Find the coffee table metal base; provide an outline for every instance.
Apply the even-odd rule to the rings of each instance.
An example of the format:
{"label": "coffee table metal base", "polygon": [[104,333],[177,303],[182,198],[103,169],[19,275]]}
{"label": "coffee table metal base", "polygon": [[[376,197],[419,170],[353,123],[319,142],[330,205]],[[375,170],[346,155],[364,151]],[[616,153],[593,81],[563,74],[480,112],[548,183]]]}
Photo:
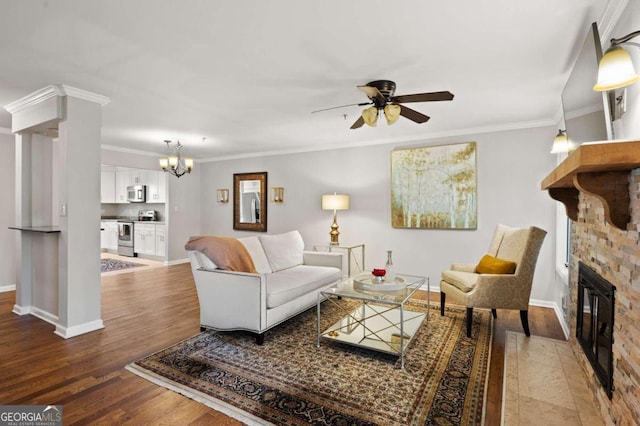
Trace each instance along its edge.
{"label": "coffee table metal base", "polygon": [[412,338],[417,331],[425,317],[427,313],[408,310],[403,307],[381,305],[377,303],[364,302],[351,311],[345,310],[338,299],[328,298],[327,301],[343,309],[346,315],[323,332],[320,331],[320,304],[318,304],[318,335],[317,346],[320,347],[320,339],[331,340],[377,351],[400,356],[400,368],[404,369],[404,354]]}

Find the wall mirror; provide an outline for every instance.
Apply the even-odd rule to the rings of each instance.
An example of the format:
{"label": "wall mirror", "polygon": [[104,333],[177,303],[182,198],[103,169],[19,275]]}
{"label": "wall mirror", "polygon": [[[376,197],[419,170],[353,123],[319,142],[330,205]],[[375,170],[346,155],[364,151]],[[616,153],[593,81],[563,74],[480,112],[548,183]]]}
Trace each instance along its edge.
{"label": "wall mirror", "polygon": [[256,172],[254,173],[238,173],[234,174],[234,207],[233,211],[234,219],[233,229],[261,232],[267,232],[267,172]]}

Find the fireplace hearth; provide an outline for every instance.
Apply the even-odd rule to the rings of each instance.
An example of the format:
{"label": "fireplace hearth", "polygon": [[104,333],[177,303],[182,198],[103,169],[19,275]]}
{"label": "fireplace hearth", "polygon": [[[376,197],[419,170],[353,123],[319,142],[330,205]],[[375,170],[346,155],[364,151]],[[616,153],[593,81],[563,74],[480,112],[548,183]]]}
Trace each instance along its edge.
{"label": "fireplace hearth", "polygon": [[609,399],[611,399],[614,388],[613,383],[613,355],[612,351],[613,341],[615,294],[616,288],[612,284],[586,265],[580,261],[579,266],[578,284],[577,319],[576,337],[586,356],[590,362]]}

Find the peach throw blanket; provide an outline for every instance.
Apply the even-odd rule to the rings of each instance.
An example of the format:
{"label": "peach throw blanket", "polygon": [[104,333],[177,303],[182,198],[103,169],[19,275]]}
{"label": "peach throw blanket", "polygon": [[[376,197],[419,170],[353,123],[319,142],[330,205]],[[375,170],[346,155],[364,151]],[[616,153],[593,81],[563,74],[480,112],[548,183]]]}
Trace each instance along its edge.
{"label": "peach throw blanket", "polygon": [[219,269],[242,272],[257,273],[251,257],[245,246],[235,238],[207,236],[191,237],[185,246],[185,250],[195,250],[200,251],[206,255]]}

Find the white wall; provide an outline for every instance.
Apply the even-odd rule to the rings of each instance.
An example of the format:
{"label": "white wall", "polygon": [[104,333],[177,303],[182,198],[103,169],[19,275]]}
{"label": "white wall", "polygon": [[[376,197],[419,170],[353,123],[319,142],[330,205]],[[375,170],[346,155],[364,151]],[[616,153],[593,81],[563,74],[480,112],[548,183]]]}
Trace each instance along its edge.
{"label": "white wall", "polygon": [[15,249],[19,235],[18,231],[8,229],[9,226],[15,225],[15,140],[9,129],[0,128],[0,164],[0,168],[3,172],[3,177],[0,181],[0,198],[3,204],[0,210],[0,290],[4,287],[11,286],[15,286],[16,282],[15,277],[16,271],[15,266],[16,262]]}
{"label": "white wall", "polygon": [[209,210],[205,204],[201,202],[201,185],[209,185],[201,177],[201,164],[195,164],[192,172],[178,179],[172,176],[168,176],[168,204],[167,209],[168,237],[168,255],[169,263],[189,259],[184,247],[190,236],[201,235],[201,217],[208,214]]}
{"label": "white wall", "polygon": [[[626,88],[627,100],[627,111],[620,120],[617,120],[614,127],[616,139],[629,139],[640,140],[640,83],[630,85]],[[625,10],[609,35],[607,39],[622,37],[630,33],[640,29],[640,2],[636,1],[629,1]],[[629,42],[621,45],[631,56],[636,72],[640,72],[640,37],[636,37]],[[602,44],[605,51],[610,46],[608,41]],[[622,90],[618,89],[616,95],[620,94]]]}
{"label": "white wall", "polygon": [[[542,248],[536,273],[532,299],[555,301],[558,289],[554,287],[555,231],[555,202],[540,187],[540,181],[556,166],[556,157],[548,153],[556,130],[554,126],[420,141],[413,144],[385,145],[205,163],[201,165],[202,232],[206,234],[239,237],[252,233],[232,230],[232,204],[216,203],[216,188],[233,188],[233,173],[268,171],[268,187],[281,186],[285,188],[285,202],[281,204],[268,203],[268,233],[279,233],[298,228],[309,250],[315,244],[328,244],[332,212],[320,210],[321,195],[334,192],[351,194],[351,210],[338,212],[341,243],[366,243],[366,269],[384,266],[387,250],[392,250],[395,268],[405,273],[429,276],[433,287],[439,285],[440,272],[454,262],[477,262],[487,249],[496,224],[501,223],[511,226],[538,226],[550,232]],[[426,146],[478,141],[478,230],[435,230],[395,229],[391,227],[390,196],[390,152],[395,147]]]}

